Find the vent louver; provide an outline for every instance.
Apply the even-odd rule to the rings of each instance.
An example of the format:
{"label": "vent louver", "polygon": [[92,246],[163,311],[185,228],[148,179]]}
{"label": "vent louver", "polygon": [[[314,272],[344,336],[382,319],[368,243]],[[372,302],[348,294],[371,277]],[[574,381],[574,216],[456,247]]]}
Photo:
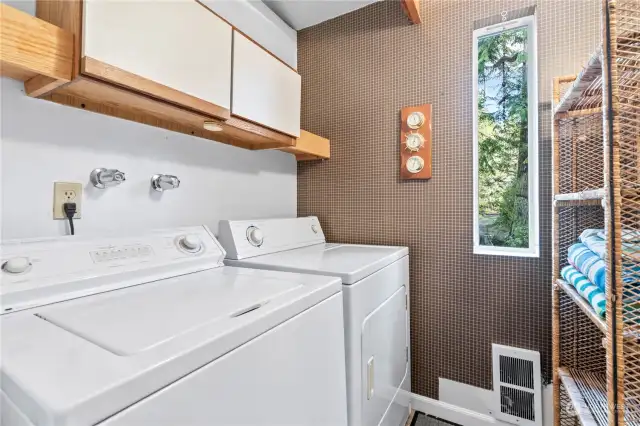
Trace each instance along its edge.
{"label": "vent louver", "polygon": [[506,356],[500,356],[500,380],[501,382],[527,388],[533,390],[534,388],[533,366],[534,366],[532,361]]}
{"label": "vent louver", "polygon": [[514,424],[536,426],[542,426],[541,387],[540,358],[537,352],[494,344],[493,349],[494,415],[497,419]]}
{"label": "vent louver", "polygon": [[501,407],[501,413],[532,421],[535,421],[535,399],[532,393],[508,387],[502,386],[500,387]]}

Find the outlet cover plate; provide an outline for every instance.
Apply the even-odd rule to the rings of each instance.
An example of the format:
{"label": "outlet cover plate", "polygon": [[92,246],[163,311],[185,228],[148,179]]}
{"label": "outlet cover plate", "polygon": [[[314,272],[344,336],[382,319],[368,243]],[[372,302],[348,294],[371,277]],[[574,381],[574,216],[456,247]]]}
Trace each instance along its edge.
{"label": "outlet cover plate", "polygon": [[76,212],[73,218],[76,219],[81,219],[82,199],[82,192],[83,188],[81,183],[65,182],[54,182],[53,213],[53,219],[67,219],[63,209],[63,204],[67,202],[76,202]]}

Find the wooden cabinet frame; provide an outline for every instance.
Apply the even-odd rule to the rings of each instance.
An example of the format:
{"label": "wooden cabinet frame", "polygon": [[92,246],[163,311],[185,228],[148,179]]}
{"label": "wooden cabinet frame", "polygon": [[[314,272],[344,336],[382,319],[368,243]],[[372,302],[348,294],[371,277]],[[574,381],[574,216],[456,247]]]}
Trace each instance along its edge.
{"label": "wooden cabinet frame", "polygon": [[[27,95],[69,106],[187,134],[247,149],[278,149],[295,155],[297,160],[328,159],[330,154],[329,140],[303,130],[297,139],[248,120],[229,114],[228,110],[88,57],[81,58],[82,0],[37,0],[37,18],[4,4],[0,4],[0,75],[24,81]],[[203,126],[205,122],[217,124],[222,131],[216,132],[205,130]],[[296,71],[277,57],[283,64]],[[167,101],[173,97],[175,102]]]}

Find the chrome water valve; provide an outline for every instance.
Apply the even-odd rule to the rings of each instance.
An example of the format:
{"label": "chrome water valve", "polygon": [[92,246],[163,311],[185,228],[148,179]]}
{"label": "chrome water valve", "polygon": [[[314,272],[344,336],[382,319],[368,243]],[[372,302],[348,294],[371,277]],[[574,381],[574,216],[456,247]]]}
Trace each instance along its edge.
{"label": "chrome water valve", "polygon": [[171,175],[160,174],[152,175],[151,181],[151,185],[154,190],[161,192],[171,189],[177,189],[180,185],[180,181],[177,176]]}
{"label": "chrome water valve", "polygon": [[124,173],[116,169],[97,168],[92,171],[90,175],[90,181],[96,188],[103,189],[107,187],[117,186],[126,180]]}

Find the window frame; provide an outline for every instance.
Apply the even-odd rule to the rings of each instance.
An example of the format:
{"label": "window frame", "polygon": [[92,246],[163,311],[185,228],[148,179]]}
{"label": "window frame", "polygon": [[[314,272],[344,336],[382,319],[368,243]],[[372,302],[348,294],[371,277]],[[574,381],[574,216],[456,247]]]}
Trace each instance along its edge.
{"label": "window frame", "polygon": [[[526,257],[539,257],[539,190],[538,167],[539,163],[538,150],[538,72],[537,31],[536,14],[481,28],[473,31],[473,122],[473,228],[473,254]],[[479,124],[478,105],[478,42],[480,38],[496,34],[504,31],[527,27],[528,50],[527,69],[528,147],[528,186],[529,208],[529,248],[504,247],[480,245],[479,220],[479,152],[478,129]]]}

